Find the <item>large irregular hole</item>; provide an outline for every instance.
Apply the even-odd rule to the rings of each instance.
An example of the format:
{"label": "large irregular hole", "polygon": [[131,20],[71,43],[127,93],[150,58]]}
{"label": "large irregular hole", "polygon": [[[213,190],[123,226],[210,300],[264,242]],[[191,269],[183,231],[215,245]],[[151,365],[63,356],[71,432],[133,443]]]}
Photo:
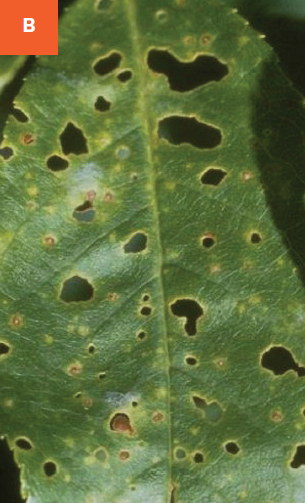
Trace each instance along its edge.
{"label": "large irregular hole", "polygon": [[205,419],[211,423],[215,423],[219,421],[222,417],[223,413],[223,411],[218,402],[216,401],[210,402],[212,403],[207,403],[207,401],[202,398],[197,396],[192,397],[195,407],[203,411]]}
{"label": "large irregular hole", "polygon": [[121,63],[122,57],[118,52],[112,52],[111,54],[105,57],[99,59],[95,64],[93,68],[96,73],[101,76],[107,75],[119,67],[120,63]]}
{"label": "large irregular hole", "polygon": [[201,182],[206,185],[209,185],[218,186],[227,174],[228,173],[224,170],[220,168],[210,168],[204,172],[201,178]]}
{"label": "large irregular hole", "polygon": [[131,425],[129,416],[127,414],[121,413],[116,413],[110,422],[110,426],[111,430],[124,433],[129,433],[130,435],[134,434],[134,430]]}
{"label": "large irregular hole", "polygon": [[4,439],[0,439],[0,489],[1,487],[0,495],[0,499],[1,503],[25,503],[25,500],[21,497],[20,478],[20,470],[14,460],[13,452],[9,448],[7,441]]}
{"label": "large irregular hole", "polygon": [[47,163],[46,163],[48,168],[55,172],[64,170],[68,168],[69,164],[67,160],[57,155],[52,155],[47,159]]}
{"label": "large irregular hole", "polygon": [[95,215],[95,211],[93,208],[92,202],[88,200],[82,204],[76,207],[73,213],[73,217],[77,220],[81,222],[90,222],[94,220]]}
{"label": "large irregular hole", "polygon": [[170,305],[172,313],[176,316],[186,318],[186,322],[184,326],[186,333],[190,336],[196,335],[197,332],[196,327],[196,323],[199,317],[203,316],[203,310],[199,303],[193,299],[185,298],[187,299],[179,299]]}
{"label": "large irregular hole", "polygon": [[124,249],[125,253],[137,253],[142,251],[146,248],[147,244],[147,237],[144,233],[138,232],[132,236],[128,242],[124,245]]}
{"label": "large irregular hole", "polygon": [[87,141],[82,131],[78,128],[71,122],[69,122],[63,132],[61,133],[60,138],[63,154],[67,155],[71,153],[78,155],[88,153]]}
{"label": "large irregular hole", "polygon": [[64,281],[64,283],[61,292],[60,297],[63,301],[68,302],[89,301],[93,296],[94,289],[91,284],[85,279],[78,276],[74,276]]}
{"label": "large irregular hole", "polygon": [[301,465],[305,465],[305,445],[298,445],[294,457],[290,464],[291,467],[295,469],[300,467]]}
{"label": "large irregular hole", "polygon": [[4,160],[6,160],[13,156],[14,153],[12,148],[10,147],[2,147],[4,148],[0,149],[0,156],[2,156]]}
{"label": "large irregular hole", "polygon": [[103,97],[104,96],[99,96],[96,100],[95,105],[95,109],[101,112],[105,112],[109,110],[111,105],[112,104]]}
{"label": "large irregular hole", "polygon": [[148,52],[147,62],[150,69],[157,73],[161,73],[167,76],[171,89],[177,91],[182,92],[189,91],[207,83],[213,81],[219,81],[228,74],[228,67],[213,56],[199,55],[192,61],[186,62],[180,61],[168,51],[153,49]]}
{"label": "large irregular hole", "polygon": [[44,472],[47,477],[51,477],[55,475],[57,472],[57,465],[52,461],[48,461],[44,463],[43,468]]}
{"label": "large irregular hole", "polygon": [[177,145],[184,143],[188,143],[197,148],[202,149],[209,149],[217,147],[221,142],[221,133],[219,129],[199,121],[194,117],[178,116],[173,115],[165,118],[159,121],[158,130],[158,136],[165,139],[170,143]]}
{"label": "large irregular hole", "polygon": [[282,346],[273,346],[263,353],[261,360],[261,365],[265,368],[271,371],[276,375],[281,375],[285,373],[290,370],[295,371],[300,377],[305,375],[305,368],[298,365],[295,361],[291,352]]}

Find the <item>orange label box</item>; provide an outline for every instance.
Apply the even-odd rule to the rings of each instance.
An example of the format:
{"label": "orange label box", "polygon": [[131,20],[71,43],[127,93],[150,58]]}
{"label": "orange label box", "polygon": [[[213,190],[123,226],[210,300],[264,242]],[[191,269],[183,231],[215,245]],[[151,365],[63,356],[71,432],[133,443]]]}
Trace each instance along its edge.
{"label": "orange label box", "polygon": [[1,0],[1,7],[0,46],[0,55],[58,55],[58,0]]}

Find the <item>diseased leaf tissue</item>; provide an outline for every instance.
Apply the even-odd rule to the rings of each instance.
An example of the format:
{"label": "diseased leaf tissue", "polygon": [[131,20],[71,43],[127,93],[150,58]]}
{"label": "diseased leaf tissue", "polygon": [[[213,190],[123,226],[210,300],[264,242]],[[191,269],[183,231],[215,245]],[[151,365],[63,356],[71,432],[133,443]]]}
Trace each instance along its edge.
{"label": "diseased leaf tissue", "polygon": [[304,165],[304,115],[301,98],[278,69],[270,48],[236,12],[213,0],[76,0],[61,18],[58,56],[38,57],[15,100],[0,149],[0,380],[0,426],[21,468],[22,494],[28,503],[257,503],[304,503],[305,479],[304,323],[305,299],[297,242],[288,247],[285,230],[292,236],[291,208],[297,209],[295,232],[302,215],[300,165]]}

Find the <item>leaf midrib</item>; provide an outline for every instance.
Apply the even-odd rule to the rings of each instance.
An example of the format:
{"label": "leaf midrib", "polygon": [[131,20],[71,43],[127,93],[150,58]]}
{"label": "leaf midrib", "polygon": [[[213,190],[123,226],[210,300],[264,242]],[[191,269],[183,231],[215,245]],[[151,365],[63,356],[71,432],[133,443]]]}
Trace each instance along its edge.
{"label": "leaf midrib", "polygon": [[160,314],[160,320],[162,319],[162,326],[164,337],[164,363],[167,380],[167,405],[168,437],[168,499],[169,501],[171,490],[171,461],[172,457],[171,438],[171,422],[170,399],[171,394],[170,377],[170,360],[167,328],[166,321],[166,306],[164,290],[163,273],[163,259],[164,255],[161,238],[159,212],[157,194],[157,186],[156,181],[157,175],[156,168],[153,162],[152,150],[153,152],[152,141],[153,135],[149,128],[147,102],[145,98],[145,82],[141,64],[142,60],[141,46],[137,21],[136,0],[123,0],[126,9],[133,47],[137,69],[139,85],[138,100],[138,111],[146,140],[145,144],[146,148],[147,165],[150,166],[149,174],[149,178],[151,190],[152,214],[153,212],[157,240],[155,248],[158,261],[157,263],[158,269],[156,276],[159,282],[160,296],[162,300],[162,317]]}

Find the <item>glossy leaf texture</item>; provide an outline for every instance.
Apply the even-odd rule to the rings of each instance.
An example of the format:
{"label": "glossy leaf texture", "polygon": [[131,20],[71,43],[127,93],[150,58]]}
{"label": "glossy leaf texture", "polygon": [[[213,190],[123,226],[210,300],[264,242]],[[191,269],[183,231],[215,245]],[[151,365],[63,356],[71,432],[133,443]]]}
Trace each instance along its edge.
{"label": "glossy leaf texture", "polygon": [[1,436],[5,434],[21,468],[23,494],[30,503],[223,503],[250,502],[303,503],[305,449],[304,350],[303,226],[304,111],[301,97],[279,71],[270,49],[236,12],[213,0],[77,0],[60,20],[59,56],[39,57],[13,105],[21,112],[8,120],[1,148],[9,149],[0,163],[0,373],[1,385],[0,414]]}

